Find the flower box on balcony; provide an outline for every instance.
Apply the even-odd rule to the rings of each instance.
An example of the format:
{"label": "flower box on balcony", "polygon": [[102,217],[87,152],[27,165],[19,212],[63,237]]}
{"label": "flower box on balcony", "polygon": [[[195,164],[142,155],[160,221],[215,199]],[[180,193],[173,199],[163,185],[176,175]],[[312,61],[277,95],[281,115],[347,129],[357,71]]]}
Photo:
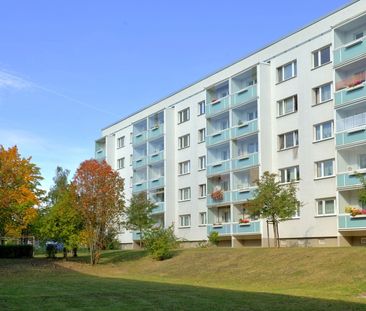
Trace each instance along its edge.
{"label": "flower box on balcony", "polygon": [[244,218],[240,219],[239,220],[239,225],[242,226],[246,226],[250,225],[250,219]]}
{"label": "flower box on balcony", "polygon": [[224,194],[222,190],[215,190],[217,191],[213,191],[211,194],[211,198],[215,201],[219,201],[223,200]]}
{"label": "flower box on balcony", "polygon": [[213,228],[221,228],[224,226],[220,223],[214,223],[213,226]]}

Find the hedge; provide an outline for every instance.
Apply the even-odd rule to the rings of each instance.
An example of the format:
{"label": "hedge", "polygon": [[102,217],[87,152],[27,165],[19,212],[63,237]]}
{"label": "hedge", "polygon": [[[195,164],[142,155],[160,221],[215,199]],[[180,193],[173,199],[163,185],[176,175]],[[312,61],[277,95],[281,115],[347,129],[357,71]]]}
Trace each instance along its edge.
{"label": "hedge", "polygon": [[31,245],[0,245],[0,258],[32,258],[33,256],[33,246]]}

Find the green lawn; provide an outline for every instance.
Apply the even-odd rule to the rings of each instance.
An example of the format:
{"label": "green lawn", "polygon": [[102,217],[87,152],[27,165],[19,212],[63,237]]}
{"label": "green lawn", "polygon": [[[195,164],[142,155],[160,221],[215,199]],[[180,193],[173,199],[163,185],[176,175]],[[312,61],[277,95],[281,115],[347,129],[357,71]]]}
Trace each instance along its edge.
{"label": "green lawn", "polygon": [[107,252],[103,254],[101,264],[96,267],[88,266],[86,256],[67,261],[59,260],[54,261],[42,258],[11,260],[0,259],[0,310],[281,310],[366,310],[366,248],[278,249],[193,249],[177,251],[174,258],[161,262],[152,261],[144,251],[121,251]]}

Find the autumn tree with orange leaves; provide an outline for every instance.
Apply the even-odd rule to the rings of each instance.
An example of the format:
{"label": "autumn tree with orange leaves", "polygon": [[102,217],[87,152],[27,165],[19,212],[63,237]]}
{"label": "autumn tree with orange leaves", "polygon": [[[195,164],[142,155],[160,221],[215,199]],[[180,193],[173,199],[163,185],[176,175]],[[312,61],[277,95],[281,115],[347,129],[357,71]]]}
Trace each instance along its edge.
{"label": "autumn tree with orange leaves", "polygon": [[39,204],[45,192],[40,189],[40,181],[43,179],[40,174],[40,170],[35,164],[31,163],[31,158],[22,158],[20,155],[16,146],[6,149],[0,144],[0,236],[4,236],[8,235],[19,236],[24,233],[37,216],[37,209],[34,207]]}
{"label": "autumn tree with orange leaves", "polygon": [[121,223],[121,217],[124,207],[124,197],[123,193],[124,187],[124,181],[105,161],[99,162],[96,160],[87,160],[82,162],[77,170],[73,180],[73,187],[76,192],[76,196],[77,206],[83,219],[90,251],[91,265],[98,263],[101,250],[108,233],[119,227]]}

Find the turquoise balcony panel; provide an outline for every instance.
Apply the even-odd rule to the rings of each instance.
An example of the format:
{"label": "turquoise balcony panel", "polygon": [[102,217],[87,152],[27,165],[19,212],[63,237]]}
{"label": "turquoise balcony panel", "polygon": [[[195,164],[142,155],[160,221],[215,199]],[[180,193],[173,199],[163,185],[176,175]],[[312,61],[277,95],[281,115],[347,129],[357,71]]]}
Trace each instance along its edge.
{"label": "turquoise balcony panel", "polygon": [[133,231],[132,233],[132,237],[133,241],[140,241],[141,239],[141,235],[140,231]]}
{"label": "turquoise balcony panel", "polygon": [[237,170],[244,169],[256,166],[260,165],[259,164],[259,157],[258,153],[254,153],[235,159],[232,160],[232,168],[233,170]]}
{"label": "turquoise balcony panel", "polygon": [[261,230],[260,221],[252,221],[248,224],[238,224],[240,223],[233,224],[233,234],[261,234]]}
{"label": "turquoise balcony panel", "polygon": [[207,166],[207,175],[211,175],[222,174],[222,173],[230,171],[230,160],[226,160],[226,161],[219,162],[215,164]]}
{"label": "turquoise balcony panel", "polygon": [[143,132],[142,132],[133,136],[133,143],[134,145],[143,143],[144,142],[147,140],[147,132],[145,131]]}
{"label": "turquoise balcony panel", "polygon": [[149,164],[155,163],[163,160],[164,158],[164,151],[160,151],[160,152],[153,154],[149,156],[149,161],[148,159]]}
{"label": "turquoise balcony panel", "polygon": [[350,43],[344,47],[338,49],[334,51],[334,66],[338,66],[344,63],[366,56],[366,40],[362,39],[361,39]]}
{"label": "turquoise balcony panel", "polygon": [[207,146],[213,145],[224,142],[230,139],[230,129],[226,129],[222,131],[221,131],[209,136],[207,136]]}
{"label": "turquoise balcony panel", "polygon": [[98,161],[102,161],[106,159],[106,156],[105,149],[98,149],[97,151],[96,149],[95,155],[95,159]]}
{"label": "turquoise balcony panel", "polygon": [[207,225],[207,234],[210,235],[210,233],[214,231],[219,233],[219,235],[230,235],[231,233],[231,224],[227,224],[215,225],[209,224],[211,225]]}
{"label": "turquoise balcony panel", "polygon": [[360,216],[352,217],[349,215],[339,215],[338,218],[339,222],[339,226],[338,228],[339,230],[346,229],[365,229],[366,231],[366,216]]}
{"label": "turquoise balcony panel", "polygon": [[145,157],[143,157],[136,160],[133,160],[133,168],[136,169],[147,165],[147,158]]}
{"label": "turquoise balcony panel", "polygon": [[253,85],[236,93],[231,96],[231,106],[233,107],[238,106],[242,104],[251,102],[252,101],[257,98],[257,85]]}
{"label": "turquoise balcony panel", "polygon": [[366,141],[366,127],[361,127],[359,128],[353,129],[352,131],[350,130],[347,132],[340,133],[336,134],[336,146],[341,146],[351,144],[358,143]]}
{"label": "turquoise balcony panel", "polygon": [[224,191],[223,195],[223,199],[219,200],[214,200],[209,193],[207,196],[207,205],[221,205],[230,204],[231,200],[231,192],[229,191]]}
{"label": "turquoise balcony panel", "polygon": [[253,198],[254,196],[254,189],[242,189],[244,190],[233,191],[232,197],[232,201],[235,202],[242,202],[247,201]]}
{"label": "turquoise balcony panel", "polygon": [[165,125],[161,124],[160,125],[153,128],[149,130],[148,135],[149,140],[159,137],[162,135],[163,135],[164,131],[164,126]]}
{"label": "turquoise balcony panel", "polygon": [[[343,174],[338,174],[337,177],[337,187],[341,188],[342,187],[348,187],[361,186],[361,183],[359,177],[358,178],[357,174],[351,173],[353,174],[345,173]],[[366,174],[366,173],[363,173],[364,177]]]}
{"label": "turquoise balcony panel", "polygon": [[245,136],[251,134],[252,134],[258,131],[258,120],[253,120],[251,121],[245,122],[245,123],[239,126],[235,127],[231,129],[232,133],[232,138],[237,138],[241,136]]}
{"label": "turquoise balcony panel", "polygon": [[159,188],[164,187],[164,178],[162,175],[161,177],[154,179],[150,180],[149,184],[149,188],[151,189],[155,188]]}
{"label": "turquoise balcony panel", "polygon": [[133,186],[133,192],[135,192],[146,191],[147,189],[147,182],[143,182],[139,183],[135,183]]}
{"label": "turquoise balcony panel", "polygon": [[366,89],[365,83],[361,84],[351,88],[348,88],[340,90],[335,93],[335,107],[351,103],[356,101],[361,100],[366,98]]}
{"label": "turquoise balcony panel", "polygon": [[157,214],[164,213],[165,211],[165,202],[159,202],[155,203],[156,207],[152,210],[152,214]]}
{"label": "turquoise balcony panel", "polygon": [[225,97],[207,104],[206,107],[206,116],[208,117],[219,113],[229,108],[229,97]]}

